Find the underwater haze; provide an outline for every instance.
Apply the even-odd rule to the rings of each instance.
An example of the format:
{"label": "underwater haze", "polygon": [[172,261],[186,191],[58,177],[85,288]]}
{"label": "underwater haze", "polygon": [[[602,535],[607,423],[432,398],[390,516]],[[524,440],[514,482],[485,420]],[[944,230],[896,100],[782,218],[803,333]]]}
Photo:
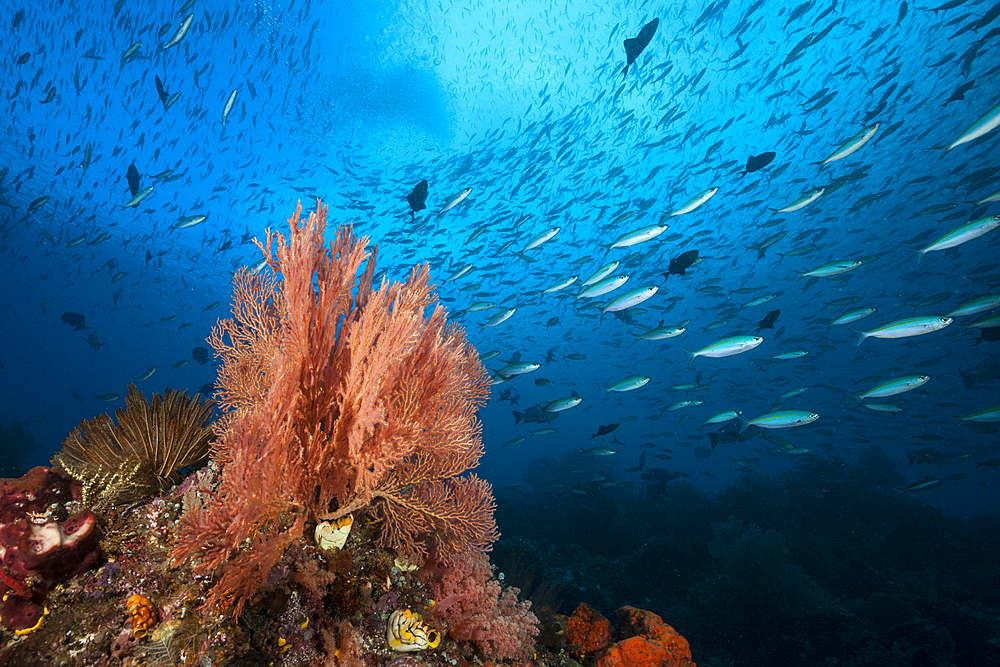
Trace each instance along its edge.
{"label": "underwater haze", "polygon": [[[464,326],[494,379],[492,399],[480,412],[486,452],[478,472],[496,487],[500,532],[552,567],[546,544],[579,542],[559,556],[570,583],[563,597],[611,609],[625,603],[653,608],[693,642],[730,647],[710,655],[739,664],[746,645],[701,631],[691,592],[601,583],[623,566],[614,552],[590,559],[602,538],[640,544],[659,529],[652,517],[686,510],[704,518],[704,544],[757,544],[774,554],[793,541],[786,585],[802,596],[789,619],[839,607],[861,592],[837,589],[795,536],[809,524],[879,510],[872,498],[973,539],[996,545],[1000,435],[1000,8],[993,0],[628,2],[217,2],[86,2],[6,2],[0,12],[0,123],[0,416],[4,477],[45,463],[79,421],[122,407],[131,381],[148,395],[170,388],[211,393],[217,365],[205,340],[217,318],[228,315],[233,272],[262,258],[255,244],[268,228],[283,232],[296,206],[330,205],[329,225],[349,224],[379,246],[379,267],[388,279],[403,279],[414,265],[427,262],[449,316]],[[999,630],[985,622],[969,632],[981,640],[949,664],[996,664]],[[925,521],[880,516],[887,540],[918,544]],[[723,567],[734,552],[707,545],[698,557]],[[743,594],[703,585],[702,600]],[[684,558],[676,559],[668,576],[685,581]],[[791,507],[762,507],[779,493]],[[778,648],[758,658],[782,665]],[[810,636],[792,620],[783,633]],[[861,620],[884,615],[851,608]]]}

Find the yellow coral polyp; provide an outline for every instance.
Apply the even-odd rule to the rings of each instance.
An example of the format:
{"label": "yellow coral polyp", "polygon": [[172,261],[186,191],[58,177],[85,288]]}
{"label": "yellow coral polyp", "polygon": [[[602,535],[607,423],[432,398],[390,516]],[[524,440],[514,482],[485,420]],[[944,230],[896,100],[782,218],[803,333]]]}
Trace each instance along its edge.
{"label": "yellow coral polyp", "polygon": [[149,599],[139,594],[134,594],[127,600],[127,609],[133,628],[133,633],[134,637],[139,638],[146,636],[148,630],[156,624],[156,616],[155,609]]}
{"label": "yellow coral polyp", "polygon": [[398,652],[415,652],[437,647],[442,639],[440,633],[424,624],[421,615],[406,608],[406,610],[396,610],[389,618],[387,630],[387,641],[391,649]]}

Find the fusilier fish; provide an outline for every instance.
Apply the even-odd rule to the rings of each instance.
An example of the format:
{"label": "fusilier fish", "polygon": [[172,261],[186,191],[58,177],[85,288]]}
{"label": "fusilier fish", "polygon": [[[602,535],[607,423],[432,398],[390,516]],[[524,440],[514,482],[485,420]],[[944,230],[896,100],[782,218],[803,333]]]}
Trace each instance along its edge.
{"label": "fusilier fish", "polygon": [[927,252],[942,250],[958,246],[981,236],[1000,227],[1000,215],[993,215],[971,221],[962,226],[951,231],[923,249],[919,250],[919,262]]}
{"label": "fusilier fish", "polygon": [[502,311],[493,317],[486,323],[484,324],[484,328],[496,326],[508,320],[516,312],[517,308],[509,308]]}
{"label": "fusilier fish", "polygon": [[755,348],[764,341],[763,337],[746,335],[728,338],[720,340],[713,344],[692,353],[688,363],[689,365],[695,358],[700,356],[714,358],[719,358],[726,357],[746,352]]}
{"label": "fusilier fish", "polygon": [[909,375],[884,382],[858,396],[858,401],[870,398],[883,398],[903,393],[920,387],[927,383],[931,378],[926,375]]}
{"label": "fusilier fish", "polygon": [[847,260],[828,263],[801,274],[804,277],[829,277],[842,274],[853,270],[861,266],[863,262],[856,260]]}
{"label": "fusilier fish", "polygon": [[669,227],[664,224],[658,224],[632,231],[621,236],[610,245],[608,249],[629,247],[655,238],[664,232]]}
{"label": "fusilier fish", "polygon": [[557,226],[558,227],[552,227],[538,234],[530,240],[521,252],[524,253],[541,245],[553,238],[559,232],[561,228]]}
{"label": "fusilier fish", "polygon": [[847,312],[832,321],[828,326],[834,326],[848,324],[867,317],[876,312],[877,309],[873,307],[862,307]]}
{"label": "fusilier fish", "polygon": [[656,294],[658,290],[658,286],[647,286],[629,292],[610,303],[601,310],[601,321],[603,321],[603,316],[609,312],[617,312],[634,307],[644,302]]}
{"label": "fusilier fish", "polygon": [[472,193],[472,187],[468,187],[461,190],[448,199],[442,209],[438,211],[437,216],[438,219],[466,198]]}
{"label": "fusilier fish", "polygon": [[596,271],[582,283],[582,286],[586,287],[596,283],[602,280],[608,276],[617,268],[620,263],[619,261],[613,261],[603,266]]}
{"label": "fusilier fish", "polygon": [[745,422],[744,429],[748,426],[756,426],[760,428],[769,429],[789,428],[808,424],[817,420],[820,415],[814,412],[793,410],[768,413]]}
{"label": "fusilier fish", "polygon": [[990,132],[1000,126],[1000,104],[998,104],[988,111],[970,127],[951,143],[943,148],[946,152],[958,146],[972,141]]}
{"label": "fusilier fish", "polygon": [[137,192],[127,203],[123,205],[123,208],[128,208],[135,207],[151,194],[154,190],[154,186],[149,186]]}
{"label": "fusilier fish", "polygon": [[894,339],[928,334],[943,329],[953,322],[952,317],[930,316],[925,316],[898,320],[868,332],[860,332],[861,336],[857,344],[858,346],[870,337]]}
{"label": "fusilier fish", "polygon": [[839,160],[847,157],[859,150],[874,137],[880,127],[880,123],[876,122],[864,128],[843,144],[827,158],[817,163],[821,167],[830,162]]}
{"label": "fusilier fish", "polygon": [[617,289],[629,280],[629,276],[624,274],[613,276],[604,279],[579,293],[575,299],[588,298],[592,298],[601,296]]}
{"label": "fusilier fish", "polygon": [[238,88],[235,88],[229,96],[224,106],[221,120],[222,120],[223,129],[225,129],[228,118],[234,107],[237,98]]}
{"label": "fusilier fish", "polygon": [[807,206],[815,201],[824,194],[826,187],[819,187],[807,192],[797,199],[783,207],[778,209],[771,209],[778,213],[784,213],[797,211]]}
{"label": "fusilier fish", "polygon": [[638,389],[644,386],[650,382],[651,378],[647,376],[635,376],[631,376],[605,389],[609,392],[625,392]]}
{"label": "fusilier fish", "polygon": [[580,397],[576,396],[571,396],[554,400],[543,407],[543,411],[550,412],[558,412],[567,410],[577,406],[584,400]]}
{"label": "fusilier fish", "polygon": [[699,208],[713,197],[718,191],[719,187],[712,187],[694,196],[679,208],[669,215],[674,216],[689,213]]}
{"label": "fusilier fish", "polygon": [[194,16],[191,12],[184,19],[167,44],[161,47],[160,52],[174,46],[182,40],[190,29]]}

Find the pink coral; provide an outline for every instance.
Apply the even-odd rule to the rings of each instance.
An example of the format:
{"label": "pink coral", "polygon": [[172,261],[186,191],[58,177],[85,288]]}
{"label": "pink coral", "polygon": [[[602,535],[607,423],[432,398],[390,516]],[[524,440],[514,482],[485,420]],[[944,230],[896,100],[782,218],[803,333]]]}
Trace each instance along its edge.
{"label": "pink coral", "polygon": [[473,553],[451,566],[434,568],[432,584],[436,604],[427,611],[428,620],[443,625],[454,640],[474,643],[484,658],[491,660],[531,658],[534,649],[534,639],[538,632],[538,619],[530,609],[530,602],[517,602],[517,588],[503,588],[494,576],[487,555],[480,553]]}
{"label": "pink coral", "polygon": [[44,602],[50,586],[69,580],[90,568],[98,558],[97,520],[92,511],[85,510],[60,522],[55,518],[60,506],[81,496],[79,484],[71,481],[46,467],[36,467],[19,479],[0,480],[0,618],[5,626],[18,632],[35,627],[45,612]]}

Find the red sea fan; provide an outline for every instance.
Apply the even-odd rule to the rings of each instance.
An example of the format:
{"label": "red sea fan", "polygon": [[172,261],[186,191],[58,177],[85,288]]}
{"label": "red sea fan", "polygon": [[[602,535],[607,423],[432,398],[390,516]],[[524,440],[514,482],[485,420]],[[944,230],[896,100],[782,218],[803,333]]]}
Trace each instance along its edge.
{"label": "red sea fan", "polygon": [[535,650],[534,639],[538,632],[538,619],[530,609],[530,602],[517,602],[518,589],[501,585],[494,575],[487,556],[479,552],[472,552],[448,567],[440,566],[435,569],[432,583],[436,604],[428,613],[428,617],[446,626],[451,637],[455,640],[474,643],[484,658],[489,660],[530,658]]}

